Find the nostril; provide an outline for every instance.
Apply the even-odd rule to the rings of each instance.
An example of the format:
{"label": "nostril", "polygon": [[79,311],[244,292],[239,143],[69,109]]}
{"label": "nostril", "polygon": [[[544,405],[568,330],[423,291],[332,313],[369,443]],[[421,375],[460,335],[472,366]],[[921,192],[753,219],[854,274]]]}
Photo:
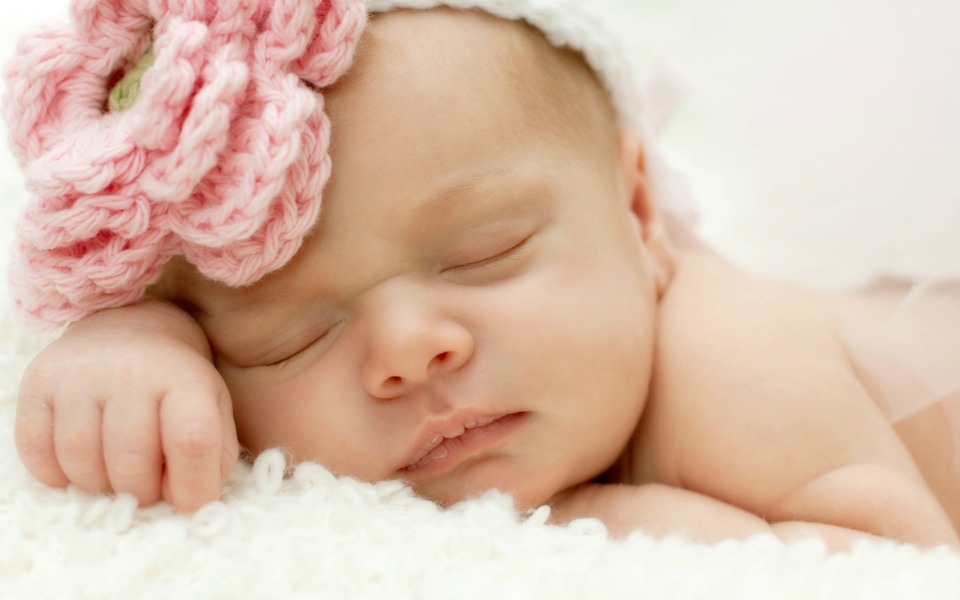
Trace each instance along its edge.
{"label": "nostril", "polygon": [[376,389],[375,395],[381,395],[393,397],[406,393],[408,386],[414,386],[428,383],[432,377],[439,376],[450,370],[456,370],[462,360],[462,353],[455,351],[444,351],[434,355],[427,365],[423,365],[420,361],[412,361],[408,364],[393,365],[399,369],[392,372],[403,374],[388,376],[383,372],[378,373],[372,389]]}
{"label": "nostril", "polygon": [[428,370],[432,371],[432,370],[436,368],[441,367],[447,363],[450,357],[450,352],[443,352],[438,354],[433,358],[428,366]]}

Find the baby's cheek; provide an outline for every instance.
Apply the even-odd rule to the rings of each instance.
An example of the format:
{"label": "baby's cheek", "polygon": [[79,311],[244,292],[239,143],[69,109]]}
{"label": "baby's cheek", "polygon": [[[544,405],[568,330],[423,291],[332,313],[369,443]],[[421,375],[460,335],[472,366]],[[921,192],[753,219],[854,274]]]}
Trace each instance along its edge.
{"label": "baby's cheek", "polygon": [[291,378],[258,371],[266,369],[252,369],[226,378],[232,397],[240,444],[255,454],[271,448],[282,448],[293,460],[318,462],[337,474],[373,481],[387,477],[388,466],[383,458],[372,454],[376,447],[374,442],[386,439],[387,432],[375,431],[379,421],[363,411],[369,408],[355,391],[344,388],[342,382],[332,375],[325,375],[322,368],[313,366]]}
{"label": "baby's cheek", "polygon": [[220,367],[220,371],[230,391],[239,440],[244,447],[254,452],[259,452],[269,448],[280,447],[290,448],[292,440],[303,439],[303,433],[310,428],[316,417],[309,399],[312,394],[305,394],[308,387],[303,379],[285,380],[266,373],[271,367],[249,369],[225,368]]}

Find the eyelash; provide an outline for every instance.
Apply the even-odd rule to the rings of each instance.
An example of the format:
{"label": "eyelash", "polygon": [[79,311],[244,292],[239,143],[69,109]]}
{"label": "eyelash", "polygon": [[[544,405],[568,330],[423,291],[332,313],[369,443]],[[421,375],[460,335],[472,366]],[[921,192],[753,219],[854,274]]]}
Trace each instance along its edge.
{"label": "eyelash", "polygon": [[338,323],[324,331],[324,333],[317,337],[295,352],[276,361],[262,365],[262,367],[282,367],[302,355],[315,346],[323,341],[333,330],[339,323]]}
{"label": "eyelash", "polygon": [[534,234],[530,234],[519,242],[506,250],[484,259],[450,268],[450,270],[478,270],[511,257],[523,249]]}

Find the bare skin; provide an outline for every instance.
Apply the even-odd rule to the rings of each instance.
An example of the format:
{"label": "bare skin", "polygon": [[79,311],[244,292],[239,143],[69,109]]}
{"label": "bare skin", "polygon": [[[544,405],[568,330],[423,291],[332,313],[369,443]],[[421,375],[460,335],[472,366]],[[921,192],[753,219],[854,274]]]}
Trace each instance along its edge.
{"label": "bare skin", "polygon": [[[936,498],[948,498],[957,480],[924,478],[933,468],[909,433],[902,440],[857,376],[838,333],[844,324],[838,303],[743,273],[709,253],[679,241],[648,194],[642,145],[620,130],[590,73],[524,27],[475,14],[432,11],[382,16],[370,26],[355,69],[325,96],[334,129],[333,170],[317,229],[288,267],[241,291],[203,280],[183,261],[173,262],[154,292],[187,310],[157,300],[101,313],[74,326],[37,357],[22,381],[16,442],[26,465],[41,481],[99,491],[128,491],[145,504],[163,496],[185,511],[212,500],[240,442],[254,452],[282,445],[299,460],[317,460],[336,472],[371,481],[401,477],[426,497],[447,505],[495,487],[513,494],[521,507],[552,503],[556,521],[599,515],[618,536],[639,528],[658,535],[681,532],[704,542],[768,531],[788,540],[818,534],[838,549],[871,534],[927,545],[958,544],[956,527]],[[76,357],[86,344],[97,344],[109,359],[93,367]]]}
{"label": "bare skin", "polygon": [[[677,277],[662,304],[658,367],[642,421],[627,450],[605,479],[635,485],[654,483],[691,490],[762,516],[780,528],[784,522],[817,521],[831,526],[818,533],[842,548],[849,542],[847,527],[897,539],[926,539],[928,544],[954,537],[960,525],[957,513],[960,479],[952,461],[955,451],[952,433],[941,415],[946,398],[892,427],[851,367],[841,331],[884,317],[902,296],[881,293],[835,296],[803,291],[748,275],[714,257],[695,252],[691,258],[678,257]],[[684,532],[689,525],[659,516],[648,527]],[[941,325],[957,315],[930,313],[931,319]],[[679,306],[671,306],[671,294],[680,294],[690,285]],[[927,514],[925,529],[913,521],[919,512]],[[719,321],[736,324],[731,328],[717,325]],[[675,362],[678,376],[669,377]]]}

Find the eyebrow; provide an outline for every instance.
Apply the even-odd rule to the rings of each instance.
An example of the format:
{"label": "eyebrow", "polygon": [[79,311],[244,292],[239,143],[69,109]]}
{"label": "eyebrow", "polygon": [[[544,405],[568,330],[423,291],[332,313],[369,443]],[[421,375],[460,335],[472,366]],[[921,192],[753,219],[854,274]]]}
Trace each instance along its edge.
{"label": "eyebrow", "polygon": [[[426,198],[411,209],[410,213],[412,222],[417,222],[428,216],[438,220],[449,220],[464,212],[467,207],[482,207],[470,201],[490,190],[498,183],[507,183],[506,190],[498,190],[498,195],[510,200],[514,200],[531,196],[531,192],[546,191],[552,187],[548,179],[540,172],[520,173],[515,169],[502,164],[497,164],[492,166],[471,171],[440,187]],[[502,203],[498,203],[497,209],[502,210]],[[522,209],[518,204],[517,211]]]}

